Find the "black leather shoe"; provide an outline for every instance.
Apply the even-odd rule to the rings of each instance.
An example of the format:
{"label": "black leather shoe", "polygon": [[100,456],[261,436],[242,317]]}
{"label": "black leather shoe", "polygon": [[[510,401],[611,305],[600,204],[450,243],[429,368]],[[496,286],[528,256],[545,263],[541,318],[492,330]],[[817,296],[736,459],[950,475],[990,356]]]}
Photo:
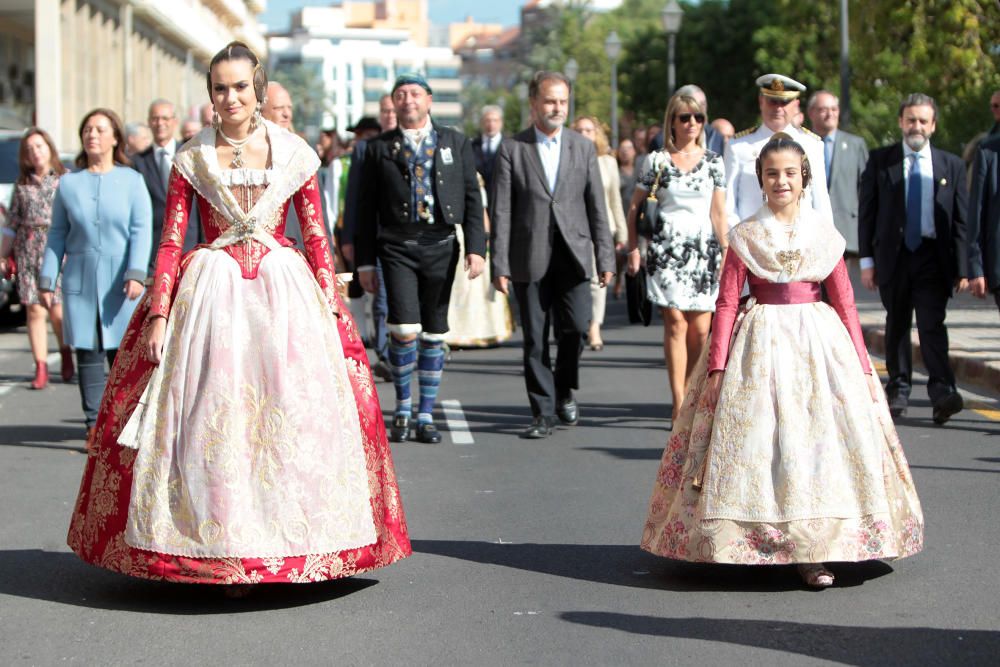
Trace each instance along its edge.
{"label": "black leather shoe", "polygon": [[408,415],[397,414],[394,418],[391,427],[389,437],[390,441],[395,442],[407,442],[409,435],[411,419]]}
{"label": "black leather shoe", "polygon": [[526,430],[522,432],[521,437],[527,439],[542,439],[548,437],[552,431],[552,418],[541,416],[535,416],[531,424]]}
{"label": "black leather shoe", "polygon": [[372,369],[373,374],[377,378],[384,381],[392,381],[393,379],[391,368],[387,362],[383,360],[379,360]]}
{"label": "black leather shoe", "polygon": [[900,395],[889,396],[888,401],[889,411],[892,418],[898,418],[906,415],[908,404],[908,400],[906,396]]}
{"label": "black leather shoe", "polygon": [[933,404],[933,420],[935,424],[942,425],[946,423],[952,416],[962,410],[964,406],[964,402],[960,394],[956,391],[952,391],[940,399]]}
{"label": "black leather shoe", "polygon": [[432,423],[418,424],[416,430],[416,436],[418,441],[425,444],[436,444],[441,442],[442,438],[435,425]]}
{"label": "black leather shoe", "polygon": [[560,399],[557,403],[557,408],[556,412],[559,419],[564,425],[576,425],[579,419],[579,410],[578,405],[573,396],[571,394],[568,398]]}

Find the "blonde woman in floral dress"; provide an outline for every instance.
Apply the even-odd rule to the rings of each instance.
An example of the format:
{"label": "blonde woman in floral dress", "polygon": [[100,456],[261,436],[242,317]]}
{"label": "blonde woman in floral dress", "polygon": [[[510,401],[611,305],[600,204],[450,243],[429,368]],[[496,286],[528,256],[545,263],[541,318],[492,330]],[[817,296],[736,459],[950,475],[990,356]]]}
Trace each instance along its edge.
{"label": "blonde woman in floral dress", "polygon": [[[655,554],[679,560],[758,565],[796,564],[806,585],[822,588],[833,584],[834,574],[823,562],[902,558],[922,550],[923,519],[919,500],[880,385],[865,351],[850,281],[842,258],[845,242],[831,222],[798,203],[810,176],[803,148],[780,132],[763,149],[757,165],[767,204],[731,230],[708,354],[703,354],[691,378],[690,389],[668,441],[657,476],[642,537],[642,547]],[[740,309],[740,293],[749,282],[750,300]],[[830,304],[821,301],[821,285],[826,288]]]}

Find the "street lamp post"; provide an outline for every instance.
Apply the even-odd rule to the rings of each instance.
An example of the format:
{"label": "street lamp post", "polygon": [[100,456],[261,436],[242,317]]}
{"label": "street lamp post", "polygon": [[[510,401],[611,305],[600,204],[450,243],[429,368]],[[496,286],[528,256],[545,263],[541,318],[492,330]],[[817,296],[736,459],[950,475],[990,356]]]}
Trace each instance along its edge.
{"label": "street lamp post", "polygon": [[564,72],[570,83],[569,114],[569,119],[571,123],[575,117],[575,82],[579,72],[579,67],[575,58],[570,58],[565,65]]}
{"label": "street lamp post", "polygon": [[849,55],[849,28],[848,5],[847,0],[841,0],[840,7],[841,13],[840,17],[841,39],[840,70],[841,81],[840,90],[840,124],[845,127],[849,127],[851,118],[850,108],[850,78]]}
{"label": "street lamp post", "polygon": [[515,86],[515,92],[520,102],[521,118],[521,127],[527,127],[529,123],[529,117],[527,101],[528,99],[528,85],[524,81]]}
{"label": "street lamp post", "polygon": [[621,52],[622,42],[614,30],[608,36],[605,42],[605,51],[611,65],[611,117],[610,121],[612,136],[612,148],[617,148],[619,141],[618,114],[618,105],[617,98],[618,94],[617,73],[617,62]]}
{"label": "street lamp post", "polygon": [[676,84],[675,59],[675,48],[676,36],[680,30],[683,17],[683,10],[676,0],[669,0],[662,10],[661,15],[662,23],[668,38],[668,97],[673,95]]}

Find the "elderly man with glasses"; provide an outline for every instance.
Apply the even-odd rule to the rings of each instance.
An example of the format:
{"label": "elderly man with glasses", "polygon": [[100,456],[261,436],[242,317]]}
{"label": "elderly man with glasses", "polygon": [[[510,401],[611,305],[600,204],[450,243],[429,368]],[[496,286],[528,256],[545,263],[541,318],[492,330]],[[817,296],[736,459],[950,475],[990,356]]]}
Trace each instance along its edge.
{"label": "elderly man with glasses", "polygon": [[763,124],[738,133],[726,146],[724,153],[726,176],[727,215],[730,227],[756,213],[762,205],[762,195],[756,172],[756,159],[761,149],[776,132],[784,132],[801,145],[805,151],[812,169],[811,183],[804,195],[807,204],[829,219],[833,219],[824,166],[824,147],[818,136],[808,130],[794,127],[791,121],[799,109],[799,96],[807,88],[797,81],[779,74],[766,74],[755,80],[759,90],[758,100]]}

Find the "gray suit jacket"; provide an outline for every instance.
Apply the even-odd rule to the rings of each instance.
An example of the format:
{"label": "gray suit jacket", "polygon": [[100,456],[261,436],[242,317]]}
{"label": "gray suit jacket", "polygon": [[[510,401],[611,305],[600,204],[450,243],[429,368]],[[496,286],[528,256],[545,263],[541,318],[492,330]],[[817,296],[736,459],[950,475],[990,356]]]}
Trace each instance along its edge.
{"label": "gray suit jacket", "polygon": [[857,254],[859,247],[858,230],[858,214],[860,181],[868,159],[868,148],[861,137],[838,129],[834,136],[834,144],[828,189],[831,201],[835,227],[847,240],[846,251]]}
{"label": "gray suit jacket", "polygon": [[493,277],[507,276],[515,282],[537,282],[544,277],[548,269],[552,252],[550,224],[557,227],[573,256],[581,279],[591,278],[595,257],[598,272],[615,272],[614,244],[611,236],[603,189],[594,144],[568,127],[562,130],[559,167],[554,192],[550,191],[538,151],[534,128],[530,127],[513,137],[504,139],[497,154],[490,197],[491,241],[491,268]]}
{"label": "gray suit jacket", "polygon": [[989,290],[1000,290],[1000,135],[989,137],[980,144],[973,167],[972,188],[969,210],[968,238],[969,242],[969,264],[968,277],[973,278],[985,276]]}

